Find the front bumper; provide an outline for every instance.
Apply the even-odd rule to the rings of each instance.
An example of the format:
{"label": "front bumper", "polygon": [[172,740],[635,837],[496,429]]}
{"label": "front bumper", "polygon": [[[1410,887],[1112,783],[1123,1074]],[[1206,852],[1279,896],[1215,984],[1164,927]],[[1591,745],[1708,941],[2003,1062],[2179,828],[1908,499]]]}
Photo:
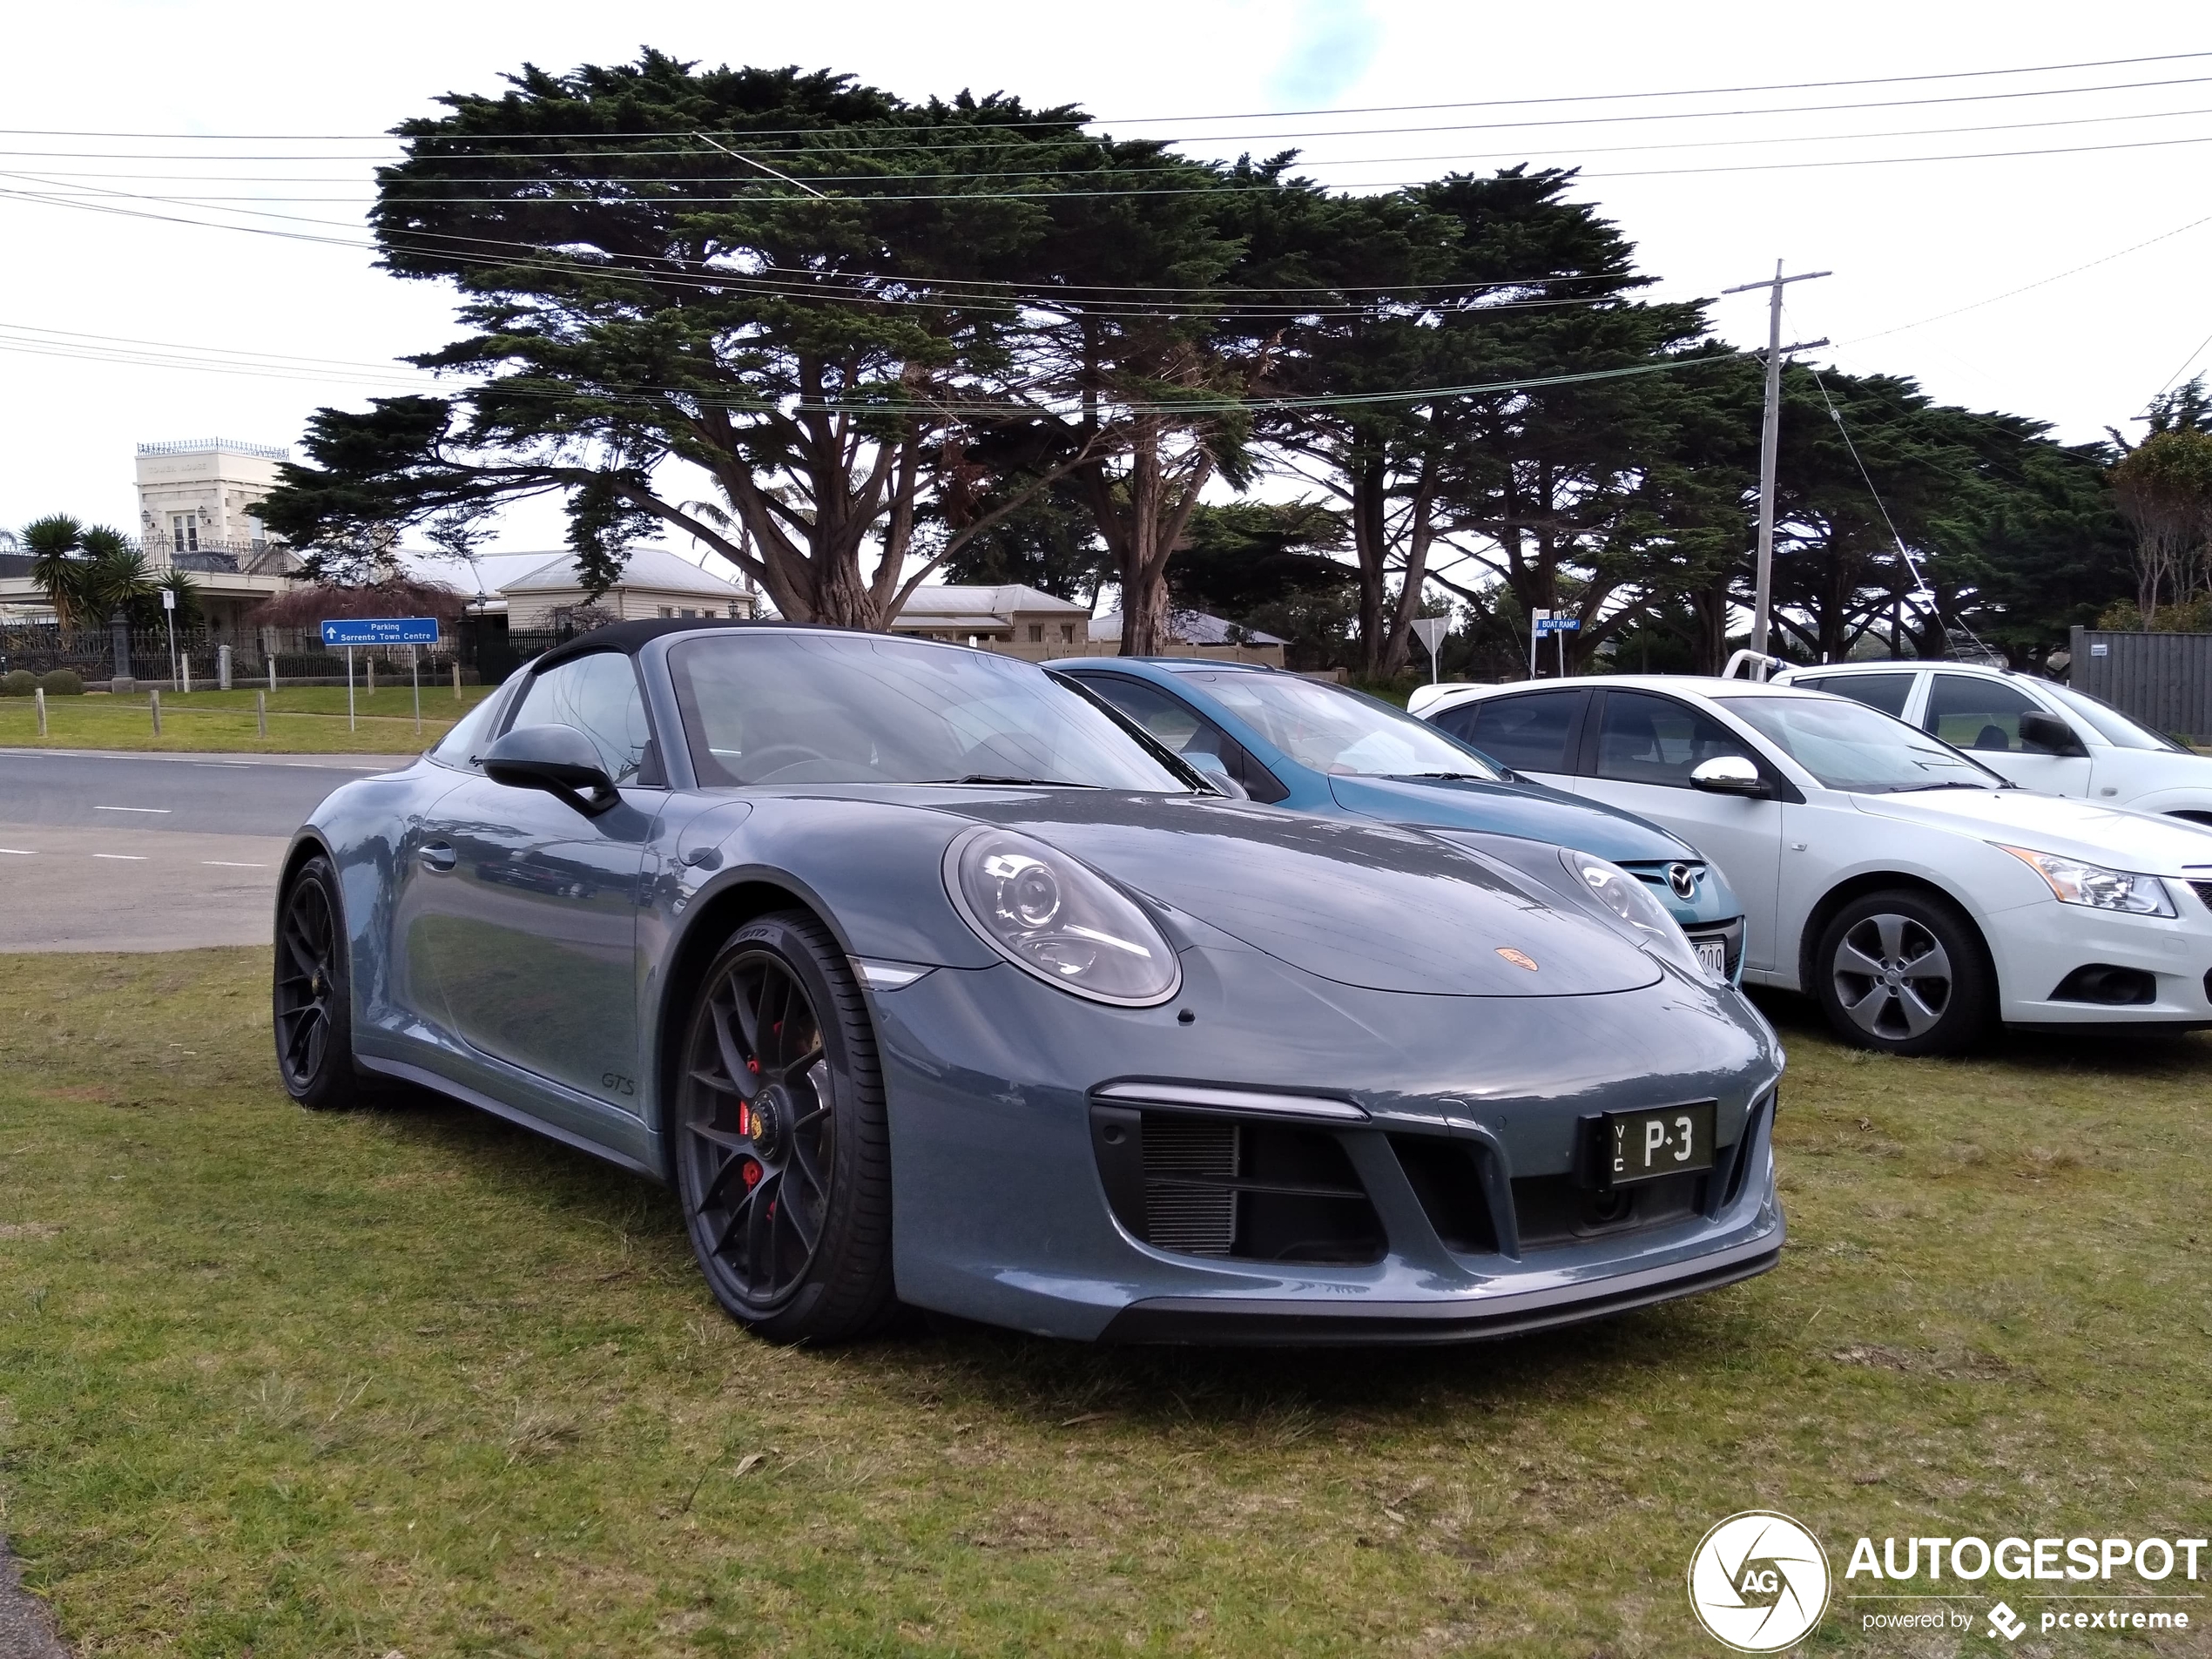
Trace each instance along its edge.
{"label": "front bumper", "polygon": [[1157,1298],[1134,1302],[1115,1317],[1100,1336],[1101,1342],[1297,1346],[1382,1344],[1437,1345],[1492,1340],[1600,1318],[1725,1286],[1762,1274],[1779,1264],[1784,1230],[1778,1217],[1771,1233],[1727,1250],[1713,1251],[1668,1267],[1620,1273],[1588,1284],[1540,1290],[1505,1291],[1486,1297],[1318,1308],[1305,1304],[1249,1298]]}
{"label": "front bumper", "polygon": [[[2139,916],[2042,900],[1997,913],[1990,921],[1987,935],[1998,971],[2001,1019],[2013,1024],[2191,1026],[2212,1022],[2212,907],[2182,880],[2165,883],[2179,914],[2173,917]],[[2148,1001],[2106,1003],[2053,995],[2079,969],[2094,965],[2114,967],[2148,975],[2153,994]]]}
{"label": "front bumper", "polygon": [[[1424,1343],[1493,1338],[1619,1312],[1747,1278],[1773,1265],[1783,1238],[1770,1151],[1771,1100],[1781,1058],[1770,1030],[1733,993],[1674,981],[1611,996],[1491,999],[1380,995],[1318,981],[1258,953],[1207,948],[1186,952],[1184,993],[1160,1009],[1122,1010],[1078,1001],[1009,968],[936,971],[897,991],[871,994],[892,1124],[894,1258],[900,1297],[912,1305],[1052,1336],[1119,1341]],[[1134,1076],[1302,1093],[1356,1103],[1359,1121],[1305,1124],[1372,1211],[1372,1248],[1333,1258],[1291,1258],[1304,1235],[1277,1228],[1259,1250],[1289,1246],[1275,1259],[1238,1252],[1156,1247],[1108,1191],[1096,1131],[1102,1086]],[[1617,1219],[1578,1215],[1572,1182],[1580,1120],[1596,1112],[1696,1099],[1716,1101],[1716,1169]],[[1460,1170],[1459,1197],[1439,1191],[1439,1169]]]}

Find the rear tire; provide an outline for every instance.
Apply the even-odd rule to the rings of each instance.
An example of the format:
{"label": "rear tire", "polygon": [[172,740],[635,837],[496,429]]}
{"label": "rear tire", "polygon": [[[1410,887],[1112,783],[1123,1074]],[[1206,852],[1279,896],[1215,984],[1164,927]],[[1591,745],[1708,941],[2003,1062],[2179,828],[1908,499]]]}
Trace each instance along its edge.
{"label": "rear tire", "polygon": [[350,987],[346,934],[336,873],[327,858],[319,855],[307,860],[296,873],[279,907],[273,979],[273,1023],[280,1075],[287,1091],[297,1103],[312,1109],[344,1109],[362,1104],[369,1091],[355,1066],[350,1033]]}
{"label": "rear tire", "polygon": [[737,930],[699,980],[673,1082],[673,1161],[688,1231],[709,1287],[731,1316],[772,1341],[821,1343],[848,1340],[879,1329],[896,1310],[891,1253],[891,1170],[885,1097],[876,1049],[863,995],[833,936],[811,914],[794,910],[762,917]]}
{"label": "rear tire", "polygon": [[1915,891],[1898,889],[1868,894],[1845,905],[1824,927],[1813,955],[1813,988],[1832,1028],[1846,1042],[1905,1056],[1960,1053],[1982,1037],[1994,1012],[1993,979],[1981,940],[1971,922],[1949,904]]}

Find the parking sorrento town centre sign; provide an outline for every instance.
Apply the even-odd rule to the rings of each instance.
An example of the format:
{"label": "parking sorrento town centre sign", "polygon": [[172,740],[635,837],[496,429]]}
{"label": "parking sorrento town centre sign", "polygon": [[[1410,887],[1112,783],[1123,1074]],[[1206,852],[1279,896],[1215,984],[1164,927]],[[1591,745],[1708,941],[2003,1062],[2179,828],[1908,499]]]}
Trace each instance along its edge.
{"label": "parking sorrento town centre sign", "polygon": [[435,617],[327,619],[320,624],[322,644],[330,648],[366,648],[407,645],[435,645],[440,640],[438,620]]}

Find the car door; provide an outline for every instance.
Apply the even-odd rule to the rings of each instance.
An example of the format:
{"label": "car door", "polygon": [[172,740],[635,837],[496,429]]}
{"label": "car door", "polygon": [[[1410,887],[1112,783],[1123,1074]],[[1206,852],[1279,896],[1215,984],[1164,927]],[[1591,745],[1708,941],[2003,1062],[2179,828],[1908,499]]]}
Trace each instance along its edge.
{"label": "car door", "polygon": [[571,658],[531,678],[506,726],[564,723],[590,737],[622,795],[618,806],[590,818],[546,792],[473,776],[441,799],[425,817],[417,858],[422,867],[412,928],[456,1035],[473,1049],[626,1110],[638,1110],[639,1032],[636,927],[644,849],[662,800],[659,761],[633,666],[627,655],[609,651]]}
{"label": "car door", "polygon": [[2087,754],[2062,755],[2023,742],[2019,731],[2020,716],[2028,712],[2054,712],[2024,691],[1995,678],[1938,671],[1934,672],[1920,723],[1923,728],[2021,786],[2049,793],[2087,797],[2091,788],[2092,761]]}
{"label": "car door", "polygon": [[1514,772],[1564,790],[1577,789],[1574,757],[1588,692],[1581,688],[1531,691],[1471,700],[1448,707],[1430,717],[1430,723]]}
{"label": "car door", "polygon": [[1772,972],[1777,955],[1776,913],[1784,817],[1779,799],[1706,792],[1692,786],[1689,775],[1701,763],[1726,754],[1744,757],[1770,776],[1774,770],[1750,744],[1715,717],[1675,698],[1645,691],[1613,688],[1597,691],[1583,721],[1591,730],[1581,745],[1585,774],[1579,779],[1581,794],[1647,817],[1680,835],[1720,868],[1746,908],[1746,970]]}

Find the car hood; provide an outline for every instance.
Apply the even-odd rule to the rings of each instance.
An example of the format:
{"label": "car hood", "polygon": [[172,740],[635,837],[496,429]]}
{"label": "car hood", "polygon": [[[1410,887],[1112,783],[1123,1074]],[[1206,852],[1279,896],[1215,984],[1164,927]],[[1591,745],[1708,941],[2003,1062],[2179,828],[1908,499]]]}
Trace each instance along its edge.
{"label": "car hood", "polygon": [[1363,776],[1332,776],[1328,781],[1337,804],[1346,811],[1409,827],[1481,830],[1549,842],[1617,862],[1694,860],[1701,856],[1672,833],[1634,814],[1535,783],[1501,783]]}
{"label": "car hood", "polygon": [[1642,988],[1662,977],[1655,961],[1608,926],[1549,907],[1467,853],[1432,838],[1386,826],[1200,798],[1071,792],[969,800],[956,809],[964,816],[1004,825],[1060,847],[1140,894],[1305,972],[1343,984],[1384,991],[1480,996],[1589,995]]}
{"label": "car hood", "polygon": [[2212,868],[2212,831],[2175,819],[2026,790],[1946,789],[1854,797],[1859,811],[2125,870],[2180,878]]}

